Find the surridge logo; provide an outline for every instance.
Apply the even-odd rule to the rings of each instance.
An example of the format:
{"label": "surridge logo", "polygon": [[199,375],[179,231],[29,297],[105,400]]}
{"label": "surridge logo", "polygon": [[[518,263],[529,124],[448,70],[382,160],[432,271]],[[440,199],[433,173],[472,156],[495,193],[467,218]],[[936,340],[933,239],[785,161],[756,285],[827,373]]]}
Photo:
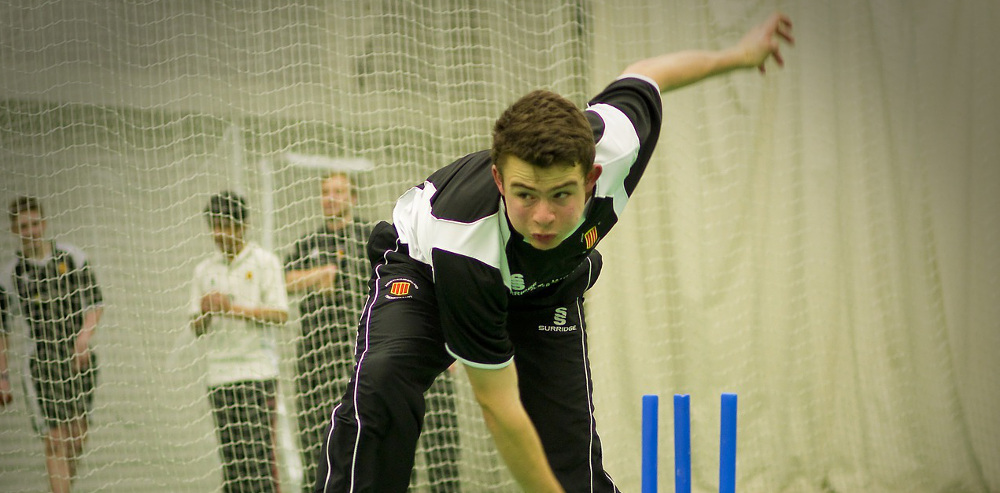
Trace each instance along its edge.
{"label": "surridge logo", "polygon": [[522,274],[514,273],[516,274],[512,274],[510,279],[512,291],[517,292],[524,290],[525,286],[524,278]]}
{"label": "surridge logo", "polygon": [[567,325],[568,319],[568,308],[564,307],[559,307],[554,310],[552,325],[539,325],[537,330],[544,332],[574,332],[577,328],[577,324]]}
{"label": "surridge logo", "polygon": [[565,326],[567,318],[567,308],[563,307],[560,307],[555,310],[553,321],[554,325]]}
{"label": "surridge logo", "polygon": [[529,285],[526,285],[523,274],[515,273],[510,275],[510,290],[513,295],[523,295],[534,290],[544,288],[557,283],[563,280],[569,276],[569,274],[543,282],[533,282]]}

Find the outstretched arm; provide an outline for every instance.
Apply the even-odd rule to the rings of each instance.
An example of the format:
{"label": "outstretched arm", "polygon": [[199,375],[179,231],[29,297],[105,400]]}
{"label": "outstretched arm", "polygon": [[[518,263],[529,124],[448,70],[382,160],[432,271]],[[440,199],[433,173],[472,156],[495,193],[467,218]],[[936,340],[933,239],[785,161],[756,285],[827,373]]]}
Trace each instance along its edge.
{"label": "outstretched arm", "polygon": [[670,91],[737,69],[756,67],[764,74],[765,62],[772,57],[779,66],[783,66],[784,61],[780,51],[782,39],[788,43],[794,43],[794,38],[791,33],[792,22],[785,14],[774,13],[767,20],[748,31],[738,43],[726,49],[716,51],[704,50],[690,50],[671,53],[638,61],[627,67],[623,73],[637,74],[646,76],[657,82],[662,92]]}
{"label": "outstretched arm", "polygon": [[542,493],[560,493],[564,491],[556,479],[548,462],[536,430],[521,403],[515,366],[513,364],[498,370],[479,369],[466,365],[466,372],[477,400],[482,409],[485,421],[501,455],[513,475],[524,491]]}
{"label": "outstretched arm", "polygon": [[308,269],[299,269],[286,271],[285,276],[285,280],[287,291],[293,293],[324,291],[331,291],[335,288],[338,269],[336,265],[332,264],[328,264]]}

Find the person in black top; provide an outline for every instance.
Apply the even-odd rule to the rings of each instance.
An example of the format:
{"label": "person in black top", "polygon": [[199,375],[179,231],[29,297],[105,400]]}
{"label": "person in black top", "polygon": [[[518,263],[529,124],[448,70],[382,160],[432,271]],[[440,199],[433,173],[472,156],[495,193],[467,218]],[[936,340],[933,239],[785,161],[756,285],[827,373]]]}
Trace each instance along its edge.
{"label": "person in black top", "polygon": [[455,400],[455,376],[457,372],[457,365],[452,365],[448,370],[439,374],[425,394],[426,409],[424,423],[418,447],[423,449],[426,463],[427,480],[430,493],[462,493],[459,463],[461,456],[461,449],[458,413]]}
{"label": "person in black top", "polygon": [[315,492],[405,492],[424,412],[423,394],[436,376],[456,360],[461,361],[499,452],[523,490],[534,492],[619,491],[603,468],[600,440],[596,432],[582,295],[596,281],[603,263],[595,247],[616,223],[635,188],[655,147],[661,120],[660,94],[738,68],[760,67],[771,57],[781,64],[780,40],[791,41],[791,23],[785,15],[775,14],[730,48],[717,51],[682,51],[638,61],[595,97],[583,112],[562,97],[547,91],[533,91],[510,106],[495,123],[492,150],[470,154],[443,168],[398,198],[391,223],[377,224],[367,245],[372,268],[368,300],[358,328],[355,369],[346,393],[333,414]]}
{"label": "person in black top", "polygon": [[303,295],[299,304],[301,335],[297,342],[296,374],[297,418],[305,490],[312,491],[321,443],[333,406],[344,393],[353,363],[353,342],[355,330],[365,299],[368,270],[364,247],[371,230],[370,225],[354,217],[354,208],[358,199],[356,185],[347,173],[332,173],[321,180],[321,204],[325,220],[321,227],[297,240],[285,261],[285,276],[287,291]]}
{"label": "person in black top", "polygon": [[0,408],[11,402],[13,398],[9,377],[9,368],[7,358],[7,350],[8,344],[7,337],[10,331],[9,309],[8,306],[9,302],[6,291],[0,282]]}
{"label": "person in black top", "polygon": [[[75,478],[77,466],[88,432],[88,415],[92,407],[93,395],[97,380],[97,361],[89,345],[103,312],[103,297],[84,252],[71,245],[49,241],[45,236],[46,224],[41,205],[34,197],[19,197],[10,203],[9,212],[12,232],[19,237],[22,248],[0,271],[0,285],[11,299],[10,307],[16,304],[28,325],[31,345],[28,370],[24,377],[35,428],[43,437],[50,488],[55,492],[68,492]],[[7,359],[4,353],[0,358],[0,376],[7,381]],[[0,403],[6,404],[6,396]]]}

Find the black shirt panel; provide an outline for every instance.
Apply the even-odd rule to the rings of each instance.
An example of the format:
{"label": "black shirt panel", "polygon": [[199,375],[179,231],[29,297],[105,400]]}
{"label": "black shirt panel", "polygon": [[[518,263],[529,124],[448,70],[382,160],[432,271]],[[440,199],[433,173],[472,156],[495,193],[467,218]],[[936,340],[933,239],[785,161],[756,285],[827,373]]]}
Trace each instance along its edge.
{"label": "black shirt panel", "polygon": [[[626,192],[631,196],[654,150],[660,133],[662,118],[662,106],[660,94],[657,89],[647,82],[634,78],[623,78],[610,85],[591,100],[591,104],[610,104],[624,113],[634,125],[635,131],[640,141],[640,148],[634,166],[625,181]],[[597,139],[598,145],[601,139]]]}
{"label": "black shirt panel", "polygon": [[[450,195],[444,200],[439,200],[440,194],[431,200],[432,214],[437,218],[460,222],[473,222],[497,212],[500,194],[491,174],[492,164],[489,151],[480,151],[466,156],[432,174],[426,181],[434,184],[438,191],[448,189]],[[449,187],[453,183],[460,183],[455,187]]]}
{"label": "black shirt panel", "polygon": [[[513,358],[513,347],[505,330],[508,298],[505,290],[496,289],[496,286],[503,286],[503,280],[497,270],[475,259],[434,249],[432,253],[435,269],[435,292],[440,306],[444,305],[440,312],[442,325],[448,350],[466,360],[490,365],[503,364]],[[450,273],[463,273],[458,276]]]}
{"label": "black shirt panel", "polygon": [[596,250],[591,250],[579,264],[565,278],[560,281],[532,291],[531,296],[509,296],[508,308],[511,313],[518,311],[530,311],[568,304],[579,298],[596,283],[603,266],[602,255]]}
{"label": "black shirt panel", "polygon": [[86,309],[103,303],[103,295],[87,260],[79,250],[68,245],[53,244],[51,256],[42,263],[25,257],[19,252],[11,271],[10,287],[14,290],[13,294],[19,302],[21,311],[30,328],[31,338],[35,345],[35,358],[53,361],[65,359],[72,355],[75,339],[82,326],[84,313]]}

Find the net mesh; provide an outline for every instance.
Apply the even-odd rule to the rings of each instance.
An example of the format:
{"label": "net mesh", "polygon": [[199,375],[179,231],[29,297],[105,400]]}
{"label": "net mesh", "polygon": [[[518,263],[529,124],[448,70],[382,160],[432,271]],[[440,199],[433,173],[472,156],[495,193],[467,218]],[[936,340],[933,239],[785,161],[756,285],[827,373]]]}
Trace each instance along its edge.
{"label": "net mesh", "polygon": [[[802,36],[786,71],[762,80],[755,73],[737,74],[664,96],[666,123],[657,154],[615,234],[601,244],[608,267],[587,301],[598,417],[608,469],[625,492],[638,489],[640,394],[692,393],[695,491],[716,489],[718,393],[740,394],[739,482],[743,491],[1000,491],[1000,422],[995,411],[1000,295],[998,132],[997,6],[972,0],[906,4],[782,2]],[[503,108],[527,91],[547,87],[581,104],[632,60],[677,49],[727,47],[771,7],[741,2],[398,0],[317,2],[205,1],[0,0],[0,200],[31,195],[43,202],[49,237],[83,251],[103,292],[103,312],[94,346],[100,368],[89,432],[74,487],[81,491],[218,491],[224,465],[206,384],[206,358],[187,323],[193,269],[215,249],[202,212],[212,193],[233,189],[249,199],[251,239],[285,260],[299,239],[322,226],[321,180],[330,170],[350,169],[359,194],[355,215],[367,221],[386,219],[398,194],[459,156],[487,147],[491,125]],[[491,441],[460,369],[433,386],[413,484],[415,491],[447,492],[456,473],[464,491],[517,491]],[[276,331],[279,366],[274,445],[282,491],[308,490],[308,459],[298,438],[306,411],[333,407],[330,399],[307,403],[296,382],[303,332],[302,294],[292,293],[289,322]],[[43,491],[48,483],[44,455],[21,385],[31,347],[24,317],[13,317],[7,343],[15,401],[0,412],[0,486],[10,492]],[[661,483],[670,482],[669,406],[661,403]],[[0,242],[5,264],[20,243],[6,234]]]}
{"label": "net mesh", "polygon": [[[223,190],[235,190],[249,199],[252,239],[284,259],[296,240],[321,226],[320,181],[327,172],[362,165],[363,171],[352,173],[360,194],[355,216],[369,220],[385,219],[397,195],[452,158],[486,145],[493,117],[518,95],[538,86],[552,87],[582,102],[585,77],[585,7],[557,2],[339,2],[334,4],[243,2],[59,2],[3,2],[3,103],[3,198],[32,195],[44,203],[50,237],[68,241],[88,254],[105,295],[105,309],[95,346],[100,358],[100,387],[77,486],[85,490],[110,488],[125,491],[212,491],[221,481],[215,426],[206,393],[204,356],[188,325],[188,291],[195,266],[214,250],[202,212],[210,195]],[[461,472],[471,491],[501,491],[512,486],[494,452],[463,377],[437,383],[431,392],[428,432],[421,445],[414,485],[436,484],[432,491],[448,491],[449,476]],[[296,390],[301,296],[293,295],[290,322],[277,333],[281,369],[277,448],[285,490],[298,489],[310,453],[299,454],[298,416],[330,409],[334,402],[302,401]],[[37,439],[14,405],[4,416],[1,481],[13,491],[32,491],[45,483],[45,469]],[[11,365],[27,359],[24,331],[11,331]],[[4,251],[13,252],[19,244],[6,237]]]}

